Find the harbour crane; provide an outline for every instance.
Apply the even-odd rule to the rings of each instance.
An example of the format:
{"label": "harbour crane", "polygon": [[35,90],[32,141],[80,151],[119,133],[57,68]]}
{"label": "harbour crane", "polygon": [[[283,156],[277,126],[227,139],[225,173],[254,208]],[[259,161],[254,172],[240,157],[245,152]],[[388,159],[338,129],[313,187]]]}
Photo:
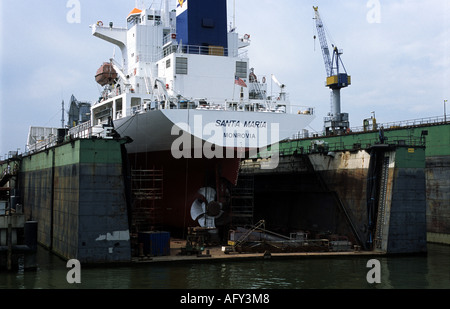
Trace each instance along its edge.
{"label": "harbour crane", "polygon": [[350,85],[351,83],[351,78],[347,73],[341,59],[342,51],[332,44],[332,55],[330,55],[330,49],[329,49],[325,33],[324,25],[321,19],[317,6],[313,6],[315,14],[314,20],[315,18],[316,27],[321,47],[327,75],[326,84],[331,90],[331,110],[327,117],[324,118],[324,127],[326,135],[339,134],[345,133],[349,129],[348,113],[341,113],[340,90]]}

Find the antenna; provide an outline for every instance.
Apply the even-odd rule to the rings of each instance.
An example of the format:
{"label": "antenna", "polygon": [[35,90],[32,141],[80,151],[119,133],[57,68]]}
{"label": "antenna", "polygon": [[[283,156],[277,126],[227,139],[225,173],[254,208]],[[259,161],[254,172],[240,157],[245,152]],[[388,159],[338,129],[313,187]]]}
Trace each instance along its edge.
{"label": "antenna", "polygon": [[64,121],[65,123],[64,116],[64,100],[62,100],[62,115],[61,124],[61,128],[64,128]]}

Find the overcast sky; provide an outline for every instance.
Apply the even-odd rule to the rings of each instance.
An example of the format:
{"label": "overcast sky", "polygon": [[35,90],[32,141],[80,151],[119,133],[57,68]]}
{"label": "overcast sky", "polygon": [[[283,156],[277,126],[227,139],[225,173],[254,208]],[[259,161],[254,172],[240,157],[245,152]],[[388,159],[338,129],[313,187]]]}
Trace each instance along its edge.
{"label": "overcast sky", "polygon": [[[235,14],[237,30],[240,34],[250,34],[252,43],[249,48],[250,64],[258,75],[275,75],[278,80],[286,85],[292,104],[312,106],[316,111],[317,118],[307,130],[320,132],[323,128],[323,119],[330,110],[330,90],[324,86],[326,73],[318,39],[314,40],[315,30],[313,5],[318,7],[329,36],[328,41],[344,51],[342,58],[347,72],[352,78],[352,85],[341,91],[341,111],[349,113],[351,127],[361,126],[364,118],[369,118],[373,110],[379,123],[438,116],[444,116],[444,99],[450,99],[450,30],[450,0],[344,0],[340,1],[322,0],[235,0]],[[126,17],[136,3],[149,5],[153,2],[159,7],[161,1],[109,0],[0,0],[0,68],[0,157],[12,150],[24,151],[30,126],[60,127],[61,121],[61,101],[65,101],[66,112],[72,93],[79,101],[96,101],[101,90],[93,77],[99,66],[113,56],[113,45],[92,36],[89,25],[101,20],[106,24],[113,20],[115,26],[126,26]],[[229,23],[233,20],[233,0],[227,0],[229,7]],[[175,7],[176,0],[171,0],[171,6]],[[446,113],[450,114],[450,104]]]}

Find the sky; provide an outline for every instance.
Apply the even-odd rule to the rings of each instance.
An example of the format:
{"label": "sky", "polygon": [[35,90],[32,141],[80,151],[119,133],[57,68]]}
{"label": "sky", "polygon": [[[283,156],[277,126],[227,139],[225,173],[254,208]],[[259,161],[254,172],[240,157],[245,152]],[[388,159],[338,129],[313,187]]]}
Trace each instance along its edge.
{"label": "sky", "polygon": [[[313,132],[322,132],[324,118],[330,110],[330,90],[325,87],[326,72],[315,27],[313,6],[317,6],[326,28],[328,42],[343,50],[342,61],[353,82],[350,86],[341,90],[341,112],[349,113],[350,127],[362,126],[363,120],[375,115],[378,123],[443,116],[445,100],[450,99],[450,0],[300,0],[227,0],[229,23],[236,22],[237,32],[250,35],[251,43],[248,52],[250,63],[257,75],[274,75],[286,88],[292,104],[315,107],[316,118],[307,129]],[[96,101],[102,88],[95,81],[94,75],[101,64],[113,56],[114,46],[92,36],[89,26],[100,20],[105,24],[113,21],[115,26],[125,27],[127,14],[137,5],[160,6],[160,1],[112,0],[0,0],[0,159],[10,151],[26,152],[26,140],[30,126],[61,127],[63,99],[67,113],[72,93],[80,101]],[[175,7],[176,0],[170,0],[170,6]],[[446,111],[450,115],[450,105],[446,103]]]}

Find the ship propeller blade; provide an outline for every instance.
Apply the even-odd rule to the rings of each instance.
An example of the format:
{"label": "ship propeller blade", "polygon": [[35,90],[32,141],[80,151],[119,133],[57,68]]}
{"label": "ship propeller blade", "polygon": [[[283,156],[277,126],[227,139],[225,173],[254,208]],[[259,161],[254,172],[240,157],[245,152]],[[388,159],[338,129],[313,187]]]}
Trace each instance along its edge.
{"label": "ship propeller blade", "polygon": [[197,220],[205,214],[205,209],[206,207],[205,203],[198,199],[197,199],[192,203],[190,214],[191,212],[191,217],[193,220]]}
{"label": "ship propeller blade", "polygon": [[216,190],[210,187],[203,187],[199,189],[198,193],[200,197],[195,200],[191,206],[190,214],[192,219],[198,222],[201,227],[210,227],[215,228],[215,219],[220,217],[224,212],[222,209],[222,205],[215,200],[216,196]]}
{"label": "ship propeller blade", "polygon": [[209,203],[215,200],[216,192],[217,191],[213,188],[209,187],[203,187],[199,189],[198,194],[204,197],[208,203]]}

